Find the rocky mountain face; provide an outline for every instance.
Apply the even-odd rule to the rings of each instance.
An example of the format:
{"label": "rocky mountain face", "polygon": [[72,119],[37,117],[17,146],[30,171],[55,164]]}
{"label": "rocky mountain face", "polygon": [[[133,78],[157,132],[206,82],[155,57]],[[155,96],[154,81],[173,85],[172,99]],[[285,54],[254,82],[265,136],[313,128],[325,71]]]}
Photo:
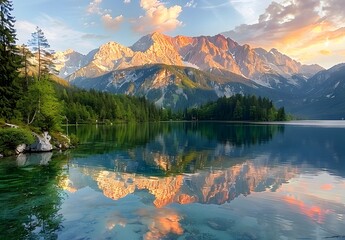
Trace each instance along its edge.
{"label": "rocky mountain face", "polygon": [[[159,106],[177,109],[199,105],[222,96],[230,96],[237,93],[244,94],[253,94],[271,98],[277,106],[284,106],[288,112],[304,118],[339,118],[338,110],[342,112],[340,104],[342,95],[334,92],[342,91],[342,64],[327,71],[317,65],[304,65],[281,53],[276,49],[267,50],[260,48],[253,48],[247,44],[241,45],[231,39],[221,35],[211,36],[189,37],[184,36],[170,37],[157,32],[143,37],[129,48],[114,42],[110,42],[92,51],[86,56],[71,50],[56,54],[60,75],[74,85],[88,89],[92,88],[103,91],[140,96],[144,96]],[[318,106],[323,106],[322,113],[318,110]]]}
{"label": "rocky mountain face", "polygon": [[86,78],[99,76],[113,70],[117,70],[140,65],[159,63],[170,65],[194,67],[204,71],[210,72],[220,70],[235,73],[249,79],[256,81],[260,84],[266,85],[270,82],[265,81],[263,76],[269,74],[291,79],[292,84],[298,84],[290,77],[296,74],[302,74],[308,77],[323,69],[319,66],[305,66],[274,49],[268,52],[263,49],[259,49],[252,48],[248,45],[240,45],[231,39],[226,38],[222,35],[211,36],[189,37],[182,36],[170,37],[157,32],[152,34],[144,36],[131,47],[126,47],[114,42],[110,42],[101,46],[98,50],[94,50],[93,58],[88,63],[83,65],[76,62],[74,73],[66,78],[71,81],[77,78]]}
{"label": "rocky mountain face", "polygon": [[71,74],[75,72],[86,65],[89,62],[87,56],[84,55],[73,50],[70,49],[63,52],[59,52],[55,53],[54,58],[55,56],[55,67],[58,72],[59,70],[59,77],[64,78],[66,78]]}

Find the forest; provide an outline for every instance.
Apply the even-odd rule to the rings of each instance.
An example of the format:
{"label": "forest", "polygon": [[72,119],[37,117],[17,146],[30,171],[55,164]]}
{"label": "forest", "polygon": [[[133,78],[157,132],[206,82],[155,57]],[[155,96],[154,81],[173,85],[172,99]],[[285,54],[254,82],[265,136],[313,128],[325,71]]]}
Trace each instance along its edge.
{"label": "forest", "polygon": [[251,96],[244,96],[240,94],[237,94],[228,98],[224,97],[219,98],[217,101],[211,102],[196,108],[190,108],[186,110],[184,115],[186,120],[209,120],[232,121],[285,121],[287,118],[284,107],[277,109],[273,105],[272,101],[267,98],[257,97],[253,95]]}

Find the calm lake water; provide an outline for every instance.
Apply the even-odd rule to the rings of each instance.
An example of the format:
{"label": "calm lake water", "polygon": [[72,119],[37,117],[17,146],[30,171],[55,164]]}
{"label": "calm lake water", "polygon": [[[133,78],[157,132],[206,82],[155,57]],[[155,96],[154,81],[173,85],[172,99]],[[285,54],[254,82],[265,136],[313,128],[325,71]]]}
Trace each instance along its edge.
{"label": "calm lake water", "polygon": [[78,149],[60,153],[35,154],[0,160],[0,239],[246,239],[345,239],[345,124],[341,122],[314,122],[292,123],[281,125],[218,123],[166,123],[108,126],[81,126],[68,128],[69,134],[74,133],[79,137],[82,143]]}

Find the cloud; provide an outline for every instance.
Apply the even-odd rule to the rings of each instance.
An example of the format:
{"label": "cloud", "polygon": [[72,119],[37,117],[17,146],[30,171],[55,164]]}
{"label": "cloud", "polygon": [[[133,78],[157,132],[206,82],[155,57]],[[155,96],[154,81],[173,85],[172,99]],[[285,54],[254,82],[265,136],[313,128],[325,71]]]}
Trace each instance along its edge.
{"label": "cloud", "polygon": [[258,13],[264,11],[267,6],[273,1],[271,0],[259,0],[261,1],[255,0],[230,0],[228,1],[237,12],[243,17],[243,21],[246,23],[253,23],[257,22],[258,18]]}
{"label": "cloud", "polygon": [[[71,28],[62,21],[58,19],[50,17],[49,15],[41,15],[39,18],[39,26],[43,31],[50,45],[52,50],[58,51],[62,51],[71,48],[70,44],[73,43],[76,49],[74,50],[84,53],[88,53],[90,49],[98,48],[99,42],[93,40],[104,40],[107,36],[91,34],[86,33],[81,31],[77,31]],[[16,31],[17,29],[18,44],[26,44],[31,37],[31,33],[35,31],[37,25],[33,22],[27,21],[16,21],[15,25]]]}
{"label": "cloud", "polygon": [[109,14],[106,14],[101,17],[101,18],[104,25],[106,29],[108,29],[112,31],[116,31],[119,27],[121,23],[122,23],[124,19],[123,15],[120,15],[114,18]]}
{"label": "cloud", "polygon": [[332,52],[329,50],[323,49],[319,51],[321,53],[319,54],[326,55],[331,55]]}
{"label": "cloud", "polygon": [[196,8],[197,4],[194,0],[192,0],[188,1],[185,5],[185,7],[187,7]]}
{"label": "cloud", "polygon": [[126,4],[131,2],[131,0],[124,0],[125,5]]}
{"label": "cloud", "polygon": [[276,48],[293,57],[299,60],[303,60],[310,61],[314,58],[316,53],[325,56],[326,51],[331,54],[340,47],[339,42],[345,42],[345,1],[341,0],[287,0],[280,3],[276,2],[272,2],[267,8],[263,14],[259,16],[257,23],[240,25],[230,32],[224,34],[241,43],[245,43],[266,48]]}
{"label": "cloud", "polygon": [[166,7],[164,3],[159,0],[140,0],[140,7],[145,10],[145,15],[140,17],[134,21],[133,26],[134,31],[141,33],[147,33],[155,31],[161,32],[165,32],[173,30],[178,27],[182,26],[182,22],[177,19],[182,11],[182,7],[178,5],[175,5],[171,7]]}
{"label": "cloud", "polygon": [[98,40],[108,39],[110,37],[106,35],[90,34],[88,33],[81,36],[82,39],[91,40],[95,39]]}
{"label": "cloud", "polygon": [[104,9],[100,7],[100,3],[101,4],[103,0],[94,0],[90,2],[86,10],[88,12],[86,13],[93,14],[103,15],[110,12],[112,11],[109,9]]}

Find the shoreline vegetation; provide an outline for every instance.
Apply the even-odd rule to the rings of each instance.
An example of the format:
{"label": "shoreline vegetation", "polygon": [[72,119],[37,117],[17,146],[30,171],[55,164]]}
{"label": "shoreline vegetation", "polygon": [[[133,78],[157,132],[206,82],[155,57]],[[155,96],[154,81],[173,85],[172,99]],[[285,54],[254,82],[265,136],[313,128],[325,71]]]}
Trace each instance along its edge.
{"label": "shoreline vegetation", "polygon": [[4,10],[0,17],[0,28],[2,35],[0,43],[0,156],[11,155],[17,152],[32,151],[51,151],[54,147],[60,149],[66,149],[78,143],[78,139],[74,136],[67,137],[62,134],[62,124],[79,123],[103,123],[107,124],[139,122],[152,122],[176,120],[184,120],[199,121],[203,120],[248,121],[282,121],[286,120],[284,108],[276,109],[270,99],[253,96],[243,96],[239,94],[228,98],[222,97],[216,101],[174,112],[170,108],[165,109],[157,106],[143,97],[138,97],[123,95],[118,95],[90,90],[83,90],[71,86],[64,80],[57,77],[53,58],[54,51],[50,49],[50,45],[42,30],[38,26],[26,45],[16,46],[16,38],[15,19],[12,15],[13,5],[11,0],[5,0],[0,3],[0,8]]}

